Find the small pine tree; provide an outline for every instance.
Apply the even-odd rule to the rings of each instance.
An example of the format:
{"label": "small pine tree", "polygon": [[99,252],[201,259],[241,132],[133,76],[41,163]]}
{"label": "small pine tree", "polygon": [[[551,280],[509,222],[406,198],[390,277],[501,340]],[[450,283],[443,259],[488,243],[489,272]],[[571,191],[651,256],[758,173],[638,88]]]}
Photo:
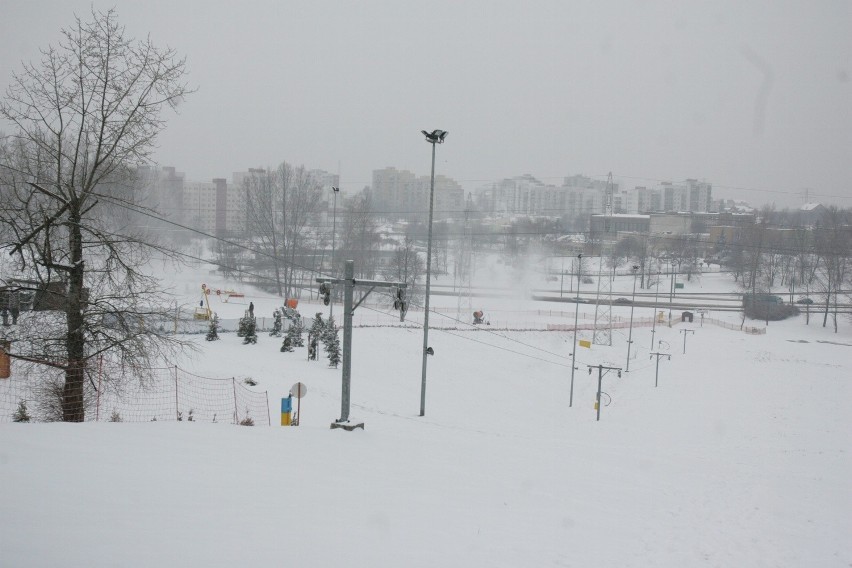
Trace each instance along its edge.
{"label": "small pine tree", "polygon": [[294,321],[288,328],[285,336],[284,343],[282,346],[281,351],[286,351],[290,352],[294,350],[294,347],[303,345],[300,335],[300,331]]}
{"label": "small pine tree", "polygon": [[326,327],[326,323],[322,318],[322,313],[317,313],[309,331],[314,337],[321,337]]}
{"label": "small pine tree", "polygon": [[316,315],[309,331],[308,338],[309,359],[317,360],[318,356],[318,344],[324,332],[326,326],[321,313],[316,313]]}
{"label": "small pine tree", "polygon": [[206,341],[214,341],[219,339],[218,333],[219,323],[218,315],[214,313],[212,320],[210,320],[209,328],[206,337]]}
{"label": "small pine tree", "polygon": [[326,325],[323,335],[321,336],[329,361],[329,365],[335,368],[339,365],[341,358],[340,349],[339,334],[332,315],[329,319]]}
{"label": "small pine tree", "polygon": [[247,312],[244,318],[245,322],[245,333],[244,337],[243,344],[257,344],[256,321],[255,317],[251,314]]}
{"label": "small pine tree", "polygon": [[31,421],[32,419],[28,412],[27,405],[25,400],[20,400],[17,409],[12,417],[13,422],[26,423]]}
{"label": "small pine tree", "polygon": [[248,313],[245,316],[239,319],[238,325],[237,336],[240,337],[245,337],[247,332],[248,324]]}
{"label": "small pine tree", "polygon": [[123,419],[120,414],[117,410],[113,410],[110,417],[109,421],[112,422],[123,422]]}
{"label": "small pine tree", "polygon": [[273,326],[272,330],[270,332],[270,336],[276,337],[280,337],[282,333],[282,318],[280,310],[276,310],[273,315],[274,319]]}
{"label": "small pine tree", "polygon": [[292,341],[294,347],[304,347],[304,340],[303,336],[304,330],[304,325],[302,320],[300,317],[296,317],[291,323],[291,327],[293,330]]}

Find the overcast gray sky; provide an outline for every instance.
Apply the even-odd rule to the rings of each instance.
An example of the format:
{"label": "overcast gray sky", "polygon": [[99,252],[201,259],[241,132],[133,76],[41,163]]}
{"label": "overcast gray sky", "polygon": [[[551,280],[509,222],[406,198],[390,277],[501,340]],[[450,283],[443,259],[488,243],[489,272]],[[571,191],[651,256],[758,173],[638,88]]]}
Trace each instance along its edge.
{"label": "overcast gray sky", "polygon": [[625,188],[693,177],[714,183],[714,197],[740,197],[756,204],[773,200],[780,206],[801,204],[800,192],[807,188],[814,199],[852,208],[852,4],[849,0],[664,2],[651,0],[522,2],[372,0],[347,2],[124,0],[0,0],[0,89],[4,94],[11,74],[25,60],[38,59],[38,48],[59,42],[59,30],[90,9],[114,6],[132,36],[150,33],[156,44],[171,46],[187,57],[191,83],[198,88],[159,138],[158,162],[184,170],[190,179],[205,180],[255,166],[274,166],[282,160],[339,173],[345,191],[369,185],[372,170],[392,165],[428,176],[432,153],[419,131],[440,128],[451,133],[438,151],[436,171],[454,178],[470,190],[488,181],[528,173],[557,185],[563,176],[580,173],[604,179],[610,170]]}

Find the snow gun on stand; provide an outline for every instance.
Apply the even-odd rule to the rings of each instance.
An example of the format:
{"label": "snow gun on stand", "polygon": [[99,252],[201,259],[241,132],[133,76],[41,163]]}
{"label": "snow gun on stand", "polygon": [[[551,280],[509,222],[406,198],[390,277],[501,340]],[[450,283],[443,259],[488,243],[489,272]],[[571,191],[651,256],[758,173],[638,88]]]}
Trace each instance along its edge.
{"label": "snow gun on stand", "polygon": [[476,325],[484,324],[487,325],[491,323],[485,320],[484,312],[480,310],[473,312],[473,324]]}
{"label": "snow gun on stand", "polygon": [[298,299],[293,298],[285,299],[285,303],[281,310],[281,312],[285,318],[294,321],[300,317],[299,313],[296,309],[298,305]]}

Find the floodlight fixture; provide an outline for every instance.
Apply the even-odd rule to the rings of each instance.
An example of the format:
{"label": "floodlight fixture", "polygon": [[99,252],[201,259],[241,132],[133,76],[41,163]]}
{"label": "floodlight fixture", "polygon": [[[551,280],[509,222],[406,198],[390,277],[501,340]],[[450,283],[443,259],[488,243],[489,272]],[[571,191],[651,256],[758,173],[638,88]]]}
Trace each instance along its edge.
{"label": "floodlight fixture", "polygon": [[443,130],[436,129],[430,133],[424,130],[421,131],[424,135],[426,137],[426,141],[433,144],[442,143],[448,134],[448,132]]}

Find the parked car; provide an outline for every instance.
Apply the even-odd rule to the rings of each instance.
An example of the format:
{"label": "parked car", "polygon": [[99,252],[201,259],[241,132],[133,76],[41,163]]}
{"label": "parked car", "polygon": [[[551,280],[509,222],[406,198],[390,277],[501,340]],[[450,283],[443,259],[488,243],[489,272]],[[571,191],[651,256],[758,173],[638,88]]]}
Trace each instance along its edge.
{"label": "parked car", "polygon": [[612,302],[615,304],[631,304],[631,300],[627,298],[621,297],[617,298]]}
{"label": "parked car", "polygon": [[814,303],[813,300],[808,297],[801,297],[796,300],[796,304],[800,304],[809,305]]}

